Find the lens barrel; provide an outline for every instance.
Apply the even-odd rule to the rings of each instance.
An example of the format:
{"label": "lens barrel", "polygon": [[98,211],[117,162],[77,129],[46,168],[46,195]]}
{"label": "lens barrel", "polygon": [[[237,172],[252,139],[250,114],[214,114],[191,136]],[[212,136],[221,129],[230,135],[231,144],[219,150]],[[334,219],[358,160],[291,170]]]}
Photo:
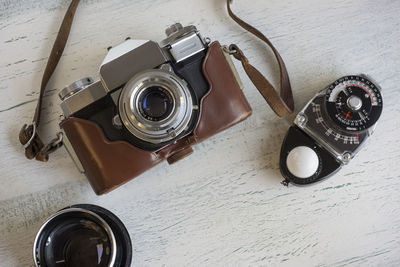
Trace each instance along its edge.
{"label": "lens barrel", "polygon": [[119,219],[109,211],[99,206],[87,204],[78,204],[62,209],[47,219],[40,229],[34,241],[33,253],[35,265],[39,267],[67,266],[108,267],[129,267],[132,259],[132,247],[129,235],[125,227]]}
{"label": "lens barrel", "polygon": [[137,74],[128,81],[122,90],[119,99],[118,108],[120,117],[124,127],[135,137],[144,142],[155,144],[160,144],[170,142],[182,134],[184,136],[193,116],[193,111],[194,107],[192,94],[187,83],[172,72],[162,69],[148,69]]}

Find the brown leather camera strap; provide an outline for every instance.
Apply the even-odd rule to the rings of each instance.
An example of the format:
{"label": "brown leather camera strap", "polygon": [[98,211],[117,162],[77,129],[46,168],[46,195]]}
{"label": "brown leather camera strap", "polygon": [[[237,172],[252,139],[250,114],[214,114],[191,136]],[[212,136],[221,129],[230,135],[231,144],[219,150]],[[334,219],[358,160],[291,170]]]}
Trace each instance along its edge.
{"label": "brown leather camera strap", "polygon": [[40,161],[47,161],[50,153],[54,151],[62,145],[62,134],[58,133],[56,138],[53,139],[48,145],[44,145],[37,132],[40,122],[42,102],[46,87],[61,57],[67,41],[72,24],[75,12],[80,0],[73,0],[70,5],[64,17],[52,49],[42,78],[39,97],[32,123],[28,126],[26,123],[22,128],[19,134],[19,139],[25,150],[25,154],[28,159],[32,159],[35,158]]}
{"label": "brown leather camera strap", "polygon": [[[25,124],[22,128],[19,134],[19,139],[25,150],[25,154],[28,159],[35,158],[40,161],[48,161],[48,155],[58,148],[62,146],[62,133],[57,133],[57,137],[52,140],[48,145],[44,145],[41,139],[38,135],[37,131],[40,121],[43,97],[48,83],[63,53],[70,31],[75,13],[80,0],[72,0],[72,1],[65,15],[49,57],[43,76],[41,84],[39,97],[33,120],[30,125]],[[229,51],[233,56],[241,61],[246,72],[256,87],[278,116],[283,116],[292,113],[294,104],[290,84],[289,77],[284,63],[278,52],[269,40],[259,31],[250,25],[238,18],[232,11],[230,7],[231,0],[227,0],[227,6],[229,15],[242,27],[255,35],[266,43],[273,51],[278,61],[281,73],[281,91],[279,96],[273,87],[268,81],[256,68],[252,66],[239,48],[235,45],[230,46]]]}
{"label": "brown leather camera strap", "polygon": [[279,64],[281,81],[280,96],[268,80],[253,66],[249,62],[237,45],[232,44],[229,48],[231,54],[233,54],[236,59],[240,60],[247,74],[255,86],[276,114],[281,117],[292,113],[294,109],[294,102],[288,73],[284,61],[277,50],[265,35],[255,28],[239,18],[232,12],[231,7],[232,0],[227,0],[227,8],[229,14],[233,20],[246,30],[252,33],[267,44],[272,50]]}

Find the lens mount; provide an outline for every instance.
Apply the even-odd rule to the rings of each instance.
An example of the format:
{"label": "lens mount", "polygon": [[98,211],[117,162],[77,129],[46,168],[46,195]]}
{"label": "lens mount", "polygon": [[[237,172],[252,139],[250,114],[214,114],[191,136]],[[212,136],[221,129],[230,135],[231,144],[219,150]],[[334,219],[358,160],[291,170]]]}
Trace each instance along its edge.
{"label": "lens mount", "polygon": [[141,72],[136,75],[126,84],[121,93],[119,100],[119,114],[124,125],[130,133],[141,140],[155,144],[166,142],[171,140],[182,133],[187,128],[192,116],[193,110],[193,100],[189,89],[184,81],[174,74],[168,71],[159,69],[152,69]]}

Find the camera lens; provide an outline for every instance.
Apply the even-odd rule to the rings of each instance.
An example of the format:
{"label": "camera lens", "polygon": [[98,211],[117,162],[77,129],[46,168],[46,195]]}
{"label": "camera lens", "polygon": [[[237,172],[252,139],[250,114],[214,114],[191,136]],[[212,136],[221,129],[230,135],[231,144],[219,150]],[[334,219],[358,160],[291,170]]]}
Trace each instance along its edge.
{"label": "camera lens", "polygon": [[142,93],[142,97],[139,100],[139,110],[144,117],[149,120],[154,121],[159,121],[164,119],[168,117],[171,113],[174,105],[172,96],[167,90],[161,87],[157,86],[153,86],[148,88]]}
{"label": "camera lens", "polygon": [[92,205],[76,205],[64,209],[51,216],[44,224],[39,231],[36,237],[34,247],[34,259],[37,266],[46,266],[50,267],[69,266],[106,267],[120,267],[130,266],[131,258],[131,242],[128,233],[122,223],[114,214],[103,208]]}
{"label": "camera lens", "polygon": [[149,69],[136,74],[126,83],[119,96],[118,109],[122,124],[134,138],[138,138],[140,143],[144,143],[145,146],[149,145],[151,150],[153,150],[164,145],[168,142],[189,133],[188,127],[194,117],[194,99],[192,96],[192,90],[188,87],[188,83],[173,73],[163,69]]}

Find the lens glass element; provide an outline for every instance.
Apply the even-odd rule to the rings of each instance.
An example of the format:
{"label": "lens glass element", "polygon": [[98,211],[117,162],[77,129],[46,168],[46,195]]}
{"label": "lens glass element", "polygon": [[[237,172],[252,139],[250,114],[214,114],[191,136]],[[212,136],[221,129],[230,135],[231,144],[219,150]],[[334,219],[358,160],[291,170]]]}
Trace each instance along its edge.
{"label": "lens glass element", "polygon": [[42,258],[41,262],[50,267],[71,266],[104,267],[109,265],[111,257],[111,243],[108,233],[98,223],[91,219],[77,216],[73,217],[62,216],[62,219],[60,218],[48,225],[48,228],[41,241],[42,246]]}
{"label": "lens glass element", "polygon": [[160,121],[166,118],[170,115],[172,111],[174,106],[174,102],[172,97],[170,93],[165,89],[161,87],[157,86],[151,86],[153,87],[146,88],[139,99],[139,110],[142,116],[148,120],[155,121]]}

